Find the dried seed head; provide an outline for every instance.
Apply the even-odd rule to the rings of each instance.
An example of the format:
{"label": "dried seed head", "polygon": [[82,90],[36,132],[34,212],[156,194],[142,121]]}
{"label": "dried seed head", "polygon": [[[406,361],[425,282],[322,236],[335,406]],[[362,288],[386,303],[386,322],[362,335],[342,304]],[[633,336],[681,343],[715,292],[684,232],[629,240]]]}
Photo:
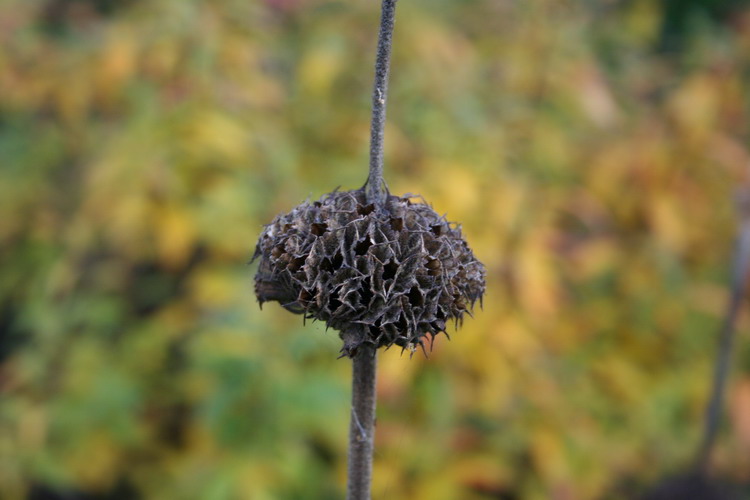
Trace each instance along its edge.
{"label": "dried seed head", "polygon": [[412,203],[409,197],[388,196],[381,208],[368,203],[364,190],[331,193],[312,203],[305,202],[286,214],[277,216],[264,230],[259,239],[253,259],[260,258],[255,287],[258,302],[277,301],[288,310],[322,321],[339,332],[343,342],[342,354],[352,357],[361,343],[369,343],[378,347],[396,344],[404,348],[423,347],[426,335],[432,341],[437,334],[445,331],[447,322],[454,320],[456,325],[482,295],[485,287],[485,268],[475,257],[461,234],[460,228],[453,226],[425,203]]}

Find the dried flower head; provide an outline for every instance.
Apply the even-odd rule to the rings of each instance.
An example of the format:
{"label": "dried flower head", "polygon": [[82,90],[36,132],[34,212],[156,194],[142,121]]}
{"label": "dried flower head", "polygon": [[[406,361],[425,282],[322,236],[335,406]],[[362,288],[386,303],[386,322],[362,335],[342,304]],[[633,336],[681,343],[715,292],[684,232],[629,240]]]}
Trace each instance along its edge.
{"label": "dried flower head", "polygon": [[353,357],[361,343],[370,343],[378,347],[396,345],[406,348],[424,347],[424,339],[428,335],[431,342],[438,333],[445,332],[447,322],[453,320],[458,323],[485,291],[485,268],[475,257],[461,234],[460,228],[452,225],[425,203],[412,203],[411,198],[387,195],[381,207],[368,203],[364,190],[328,193],[318,201],[302,203],[287,214],[277,216],[264,230],[259,239],[253,259],[260,258],[255,287],[259,302],[277,301],[288,310],[322,321],[339,332],[343,342],[342,355]]}

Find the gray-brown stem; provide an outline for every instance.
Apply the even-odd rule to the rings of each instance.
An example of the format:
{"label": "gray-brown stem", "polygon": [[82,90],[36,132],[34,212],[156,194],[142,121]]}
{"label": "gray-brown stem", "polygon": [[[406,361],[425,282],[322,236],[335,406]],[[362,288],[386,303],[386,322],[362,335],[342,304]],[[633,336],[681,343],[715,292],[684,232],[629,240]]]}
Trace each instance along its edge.
{"label": "gray-brown stem", "polygon": [[367,196],[371,203],[379,204],[384,198],[383,162],[384,150],[383,144],[388,90],[388,84],[393,31],[395,15],[396,0],[383,0],[375,69],[375,76],[372,100],[372,109],[369,174],[367,184]]}
{"label": "gray-brown stem", "polygon": [[376,350],[374,346],[367,344],[362,344],[358,349],[353,359],[352,392],[352,410],[350,426],[348,464],[347,500],[369,500],[372,469],[376,399]]}
{"label": "gray-brown stem", "polygon": [[[369,344],[361,344],[353,358],[352,385],[352,408],[348,460],[347,500],[369,500],[371,487],[376,399],[376,347]],[[396,0],[383,0],[378,41],[373,92],[369,171],[366,192],[369,202],[381,206],[385,197],[383,174],[384,150],[383,144],[388,90],[388,83]]]}

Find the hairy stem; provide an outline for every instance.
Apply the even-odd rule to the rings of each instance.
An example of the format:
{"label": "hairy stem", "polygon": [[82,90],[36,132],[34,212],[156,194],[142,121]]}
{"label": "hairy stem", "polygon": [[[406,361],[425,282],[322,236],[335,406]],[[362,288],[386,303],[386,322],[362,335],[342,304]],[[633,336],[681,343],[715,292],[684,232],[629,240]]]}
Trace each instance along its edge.
{"label": "hairy stem", "polygon": [[[376,347],[368,344],[361,344],[353,358],[352,373],[352,407],[348,459],[347,500],[369,500],[371,487],[376,399]],[[366,194],[370,203],[381,205],[385,197],[383,174],[384,134],[392,38],[394,25],[396,0],[383,0],[375,67],[375,74],[372,101],[372,110],[369,173],[366,189]]]}
{"label": "hairy stem", "polygon": [[695,462],[695,471],[700,474],[706,473],[712,449],[716,439],[721,415],[721,411],[730,362],[736,324],[742,302],[744,297],[747,275],[750,268],[750,192],[743,191],[738,201],[740,220],[732,273],[731,296],[719,335],[719,347],[715,364],[713,382],[710,399],[706,411],[706,419],[703,437]]}
{"label": "hairy stem", "polygon": [[372,463],[374,440],[374,431],[376,400],[376,348],[368,344],[364,344],[359,347],[353,359],[352,392],[352,410],[350,428],[348,466],[347,500],[369,500],[372,471]]}
{"label": "hairy stem", "polygon": [[367,185],[367,196],[371,203],[378,203],[382,201],[384,196],[383,163],[384,150],[383,148],[390,62],[395,14],[396,0],[383,0],[375,69],[375,75],[372,101],[373,113],[372,111],[369,175]]}

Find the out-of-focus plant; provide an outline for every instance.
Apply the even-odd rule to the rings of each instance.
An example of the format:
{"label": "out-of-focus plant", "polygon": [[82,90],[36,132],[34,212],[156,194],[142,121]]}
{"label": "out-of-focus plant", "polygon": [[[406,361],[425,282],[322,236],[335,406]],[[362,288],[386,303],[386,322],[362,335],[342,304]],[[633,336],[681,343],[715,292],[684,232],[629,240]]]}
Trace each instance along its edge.
{"label": "out-of-focus plant", "polygon": [[715,447],[722,414],[723,404],[735,340],[736,325],[741,307],[744,301],[750,269],[750,190],[746,187],[737,193],[738,218],[739,218],[734,257],[731,272],[730,296],[724,319],[719,330],[717,355],[713,370],[713,379],[706,408],[704,428],[694,460],[682,474],[662,480],[647,491],[642,498],[646,500],[668,500],[678,498],[694,498],[704,500],[726,500],[739,499],[744,497],[735,487],[709,475],[711,457]]}

